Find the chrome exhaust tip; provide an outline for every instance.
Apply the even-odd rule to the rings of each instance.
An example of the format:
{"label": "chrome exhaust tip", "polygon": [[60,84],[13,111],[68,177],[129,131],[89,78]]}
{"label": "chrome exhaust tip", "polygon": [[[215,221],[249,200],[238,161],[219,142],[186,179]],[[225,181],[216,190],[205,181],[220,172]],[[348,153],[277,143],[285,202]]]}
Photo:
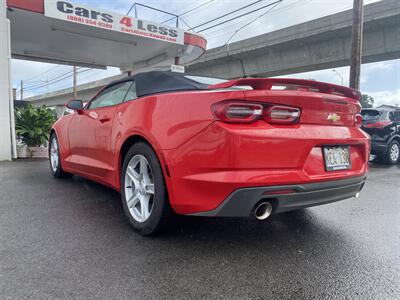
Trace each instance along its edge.
{"label": "chrome exhaust tip", "polygon": [[273,207],[271,203],[269,202],[260,202],[256,207],[254,212],[256,219],[260,220],[264,220],[268,218],[271,214],[273,210]]}

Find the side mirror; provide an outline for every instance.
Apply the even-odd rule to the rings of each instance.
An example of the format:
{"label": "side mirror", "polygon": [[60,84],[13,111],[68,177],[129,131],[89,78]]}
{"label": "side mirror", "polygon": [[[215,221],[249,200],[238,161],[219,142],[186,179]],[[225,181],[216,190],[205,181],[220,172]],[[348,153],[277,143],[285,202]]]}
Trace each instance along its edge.
{"label": "side mirror", "polygon": [[82,100],[72,99],[67,102],[66,107],[70,109],[78,112],[78,113],[83,110],[83,104]]}

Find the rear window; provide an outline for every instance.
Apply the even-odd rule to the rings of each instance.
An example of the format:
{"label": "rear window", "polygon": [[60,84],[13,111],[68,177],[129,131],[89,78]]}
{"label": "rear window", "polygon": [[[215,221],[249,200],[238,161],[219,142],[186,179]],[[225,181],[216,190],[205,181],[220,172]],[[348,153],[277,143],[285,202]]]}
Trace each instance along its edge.
{"label": "rear window", "polygon": [[207,85],[213,85],[223,83],[229,81],[227,80],[216,78],[207,77],[197,76],[193,76],[185,75],[186,78],[199,83]]}
{"label": "rear window", "polygon": [[376,121],[384,119],[385,115],[387,115],[384,111],[372,110],[363,110],[361,113],[363,122],[364,121]]}
{"label": "rear window", "polygon": [[[202,84],[209,86],[227,82],[230,80],[228,80],[216,78],[199,76],[185,75],[185,78],[196,82]],[[246,90],[253,89],[249,86],[237,86],[229,88],[231,90]]]}

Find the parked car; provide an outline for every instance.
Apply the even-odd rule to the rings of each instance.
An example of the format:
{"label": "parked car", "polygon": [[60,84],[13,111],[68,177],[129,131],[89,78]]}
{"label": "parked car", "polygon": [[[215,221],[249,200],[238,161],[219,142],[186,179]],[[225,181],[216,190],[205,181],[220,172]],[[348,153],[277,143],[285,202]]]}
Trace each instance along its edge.
{"label": "parked car", "polygon": [[400,159],[400,108],[385,106],[375,109],[363,109],[361,113],[363,121],[362,129],[368,133],[371,137],[371,153],[377,156],[381,160],[390,164],[396,164]]}
{"label": "parked car", "polygon": [[249,78],[229,81],[168,72],[155,71],[136,75],[109,84],[84,107],[81,100],[71,100],[67,106],[76,112],[58,120],[53,127],[50,146],[50,167],[54,177],[69,177],[75,173],[106,185],[120,192],[125,213],[134,229],[146,236],[162,229],[173,213],[186,215],[218,217],[255,217],[260,220],[266,219],[269,215],[332,202],[358,196],[366,178],[369,154],[369,136],[361,130],[360,93],[350,88],[315,81],[275,78]]}

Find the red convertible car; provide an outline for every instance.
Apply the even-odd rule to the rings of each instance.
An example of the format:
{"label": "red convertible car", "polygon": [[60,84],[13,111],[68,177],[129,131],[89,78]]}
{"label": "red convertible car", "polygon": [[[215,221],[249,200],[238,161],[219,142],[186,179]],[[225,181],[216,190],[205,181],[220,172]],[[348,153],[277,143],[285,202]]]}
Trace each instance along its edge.
{"label": "red convertible car", "polygon": [[55,177],[67,177],[77,174],[106,185],[120,192],[125,212],[132,226],[140,233],[146,235],[159,231],[173,214],[204,216],[255,217],[261,221],[272,214],[323,204],[357,196],[365,183],[370,148],[368,136],[360,129],[362,120],[360,115],[359,92],[349,88],[315,81],[275,78],[248,78],[229,81],[169,72],[154,71],[135,75],[109,84],[84,106],[81,100],[70,100],[67,105],[74,113],[62,118],[54,124],[51,134],[49,151],[51,170]]}

